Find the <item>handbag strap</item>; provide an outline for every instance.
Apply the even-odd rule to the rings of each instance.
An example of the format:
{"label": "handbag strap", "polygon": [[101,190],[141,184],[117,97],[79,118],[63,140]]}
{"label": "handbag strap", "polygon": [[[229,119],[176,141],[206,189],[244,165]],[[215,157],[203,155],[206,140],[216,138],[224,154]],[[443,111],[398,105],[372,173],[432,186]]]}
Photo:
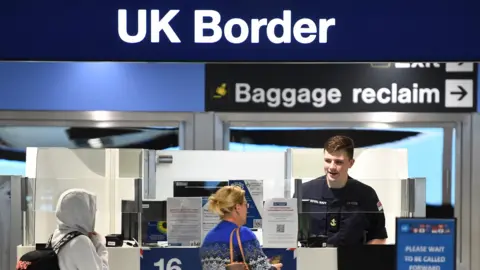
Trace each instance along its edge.
{"label": "handbag strap", "polygon": [[234,263],[234,257],[233,240],[233,236],[236,230],[237,230],[235,227],[234,231],[233,229],[230,235],[229,245],[230,253],[230,263]]}
{"label": "handbag strap", "polygon": [[236,228],[231,232],[230,237],[230,241],[229,245],[230,251],[230,262],[233,263],[235,262],[234,259],[233,237],[234,233],[236,233],[237,242],[242,256],[242,259],[246,269],[249,270],[248,264],[246,262],[244,253],[242,243],[240,236],[240,228]]}
{"label": "handbag strap", "polygon": [[240,229],[238,228],[237,227],[236,232],[237,240],[242,257],[242,259],[246,269],[248,270],[249,268],[247,263],[246,262],[246,261],[243,249],[242,242],[240,236]]}

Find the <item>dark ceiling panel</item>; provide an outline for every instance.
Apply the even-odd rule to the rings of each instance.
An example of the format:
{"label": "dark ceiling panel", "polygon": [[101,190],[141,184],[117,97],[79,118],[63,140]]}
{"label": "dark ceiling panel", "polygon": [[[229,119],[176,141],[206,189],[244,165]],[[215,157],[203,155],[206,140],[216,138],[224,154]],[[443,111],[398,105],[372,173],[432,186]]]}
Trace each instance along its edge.
{"label": "dark ceiling panel", "polygon": [[260,145],[270,145],[315,148],[323,148],[323,145],[328,138],[337,135],[343,135],[351,137],[355,142],[355,147],[370,147],[376,145],[398,141],[411,137],[417,136],[420,132],[400,131],[376,130],[337,129],[307,130],[238,130],[232,129],[230,132],[230,142],[255,144]]}

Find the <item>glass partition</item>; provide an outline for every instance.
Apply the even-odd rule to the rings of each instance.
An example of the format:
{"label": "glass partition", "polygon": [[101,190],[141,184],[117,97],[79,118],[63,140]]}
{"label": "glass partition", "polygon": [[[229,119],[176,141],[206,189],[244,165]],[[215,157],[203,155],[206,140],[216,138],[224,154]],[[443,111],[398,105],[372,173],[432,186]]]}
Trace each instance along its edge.
{"label": "glass partition", "polygon": [[[445,192],[447,187],[451,185],[452,190],[455,176],[454,161],[455,147],[452,148],[452,141],[455,145],[455,134],[452,135],[451,129],[440,127],[412,127],[376,124],[366,127],[356,126],[340,127],[333,125],[318,123],[318,127],[302,126],[302,121],[293,121],[299,126],[283,126],[275,120],[277,126],[271,127],[259,126],[254,122],[249,123],[250,126],[236,126],[233,122],[229,132],[229,150],[246,152],[261,151],[284,151],[288,149],[300,152],[323,148],[323,144],[329,137],[339,134],[351,137],[355,142],[356,147],[355,151],[360,148],[405,149],[407,160],[405,164],[406,172],[404,176],[398,174],[393,177],[410,177],[423,176],[428,179],[427,200],[430,217],[453,217],[453,209],[449,200],[442,199],[442,191]],[[305,174],[316,170],[321,172],[311,174],[307,177],[315,177],[323,172],[322,160],[318,158],[320,154],[315,157],[299,161],[301,167],[312,166],[308,171],[303,171],[299,176],[293,167],[294,177],[306,177]],[[369,169],[367,177],[378,172],[378,168]],[[454,203],[454,190],[452,193],[450,202]],[[383,158],[376,157],[376,163],[381,162]],[[356,170],[358,166],[354,165],[352,169]],[[385,166],[378,166],[382,168],[389,168]],[[397,170],[401,167],[396,164]],[[392,177],[390,174],[383,177]]]}
{"label": "glass partition", "polygon": [[35,199],[34,201],[35,195],[35,187],[36,179],[32,178],[22,178],[22,188],[21,195],[26,196],[23,198],[22,215],[23,238],[22,243],[26,246],[30,246],[35,244]]}
{"label": "glass partition", "polygon": [[[338,238],[337,234],[341,235],[352,243],[358,240],[359,235],[367,242],[372,239],[383,238],[382,231],[385,230],[387,237],[386,244],[395,244],[395,221],[397,217],[408,216],[414,216],[416,212],[423,212],[418,207],[426,207],[425,194],[417,193],[425,193],[425,189],[419,189],[415,195],[415,185],[410,184],[414,179],[362,179],[361,181],[349,180],[343,188],[330,188],[325,181],[317,180],[299,180],[295,180],[294,196],[301,201],[298,205],[299,213],[299,240],[304,242],[313,241],[308,245],[318,245],[312,242],[323,242],[331,238]],[[418,181],[421,185],[425,185],[424,179]],[[339,239],[331,242],[338,243]]]}
{"label": "glass partition", "polygon": [[115,180],[115,198],[109,202],[114,209],[111,215],[114,221],[113,230],[109,233],[121,234],[128,238],[138,239],[138,222],[139,214],[138,216],[140,202],[136,199],[136,179],[132,178],[119,178]]}
{"label": "glass partition", "polygon": [[[109,234],[122,232],[122,212],[138,212],[136,208],[128,208],[122,207],[122,202],[129,202],[134,205],[139,205],[135,193],[136,189],[135,187],[136,183],[135,179],[126,178],[116,179],[102,179],[64,178],[60,179],[46,178],[36,178],[35,183],[33,201],[33,205],[34,217],[34,243],[45,243],[53,232],[57,227],[56,209],[58,201],[62,193],[70,189],[83,189],[96,195],[96,204],[95,231],[105,236]],[[75,209],[72,209],[72,214],[75,214]]]}

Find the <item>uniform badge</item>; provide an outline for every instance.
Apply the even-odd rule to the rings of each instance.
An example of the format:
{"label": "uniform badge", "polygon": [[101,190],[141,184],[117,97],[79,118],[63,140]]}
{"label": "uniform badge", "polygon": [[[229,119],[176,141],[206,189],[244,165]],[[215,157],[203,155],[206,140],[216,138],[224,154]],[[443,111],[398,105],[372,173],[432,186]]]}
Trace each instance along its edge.
{"label": "uniform badge", "polygon": [[332,227],[335,227],[337,224],[335,219],[333,219],[335,218],[331,219],[330,224]]}

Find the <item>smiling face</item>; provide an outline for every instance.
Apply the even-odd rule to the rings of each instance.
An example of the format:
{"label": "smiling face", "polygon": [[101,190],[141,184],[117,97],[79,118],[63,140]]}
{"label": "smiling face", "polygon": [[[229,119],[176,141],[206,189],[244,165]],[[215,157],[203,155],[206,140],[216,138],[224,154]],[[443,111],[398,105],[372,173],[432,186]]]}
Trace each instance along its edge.
{"label": "smiling face", "polygon": [[346,136],[335,136],[330,138],[325,142],[324,149],[324,169],[326,177],[329,183],[337,183],[330,187],[342,187],[346,182],[348,178],[348,170],[353,166],[354,162],[353,156],[354,150],[354,143],[352,139]]}
{"label": "smiling face", "polygon": [[332,182],[339,181],[343,182],[347,180],[348,176],[348,170],[354,165],[354,160],[349,158],[345,151],[338,151],[331,153],[324,151],[324,169],[327,180]]}

